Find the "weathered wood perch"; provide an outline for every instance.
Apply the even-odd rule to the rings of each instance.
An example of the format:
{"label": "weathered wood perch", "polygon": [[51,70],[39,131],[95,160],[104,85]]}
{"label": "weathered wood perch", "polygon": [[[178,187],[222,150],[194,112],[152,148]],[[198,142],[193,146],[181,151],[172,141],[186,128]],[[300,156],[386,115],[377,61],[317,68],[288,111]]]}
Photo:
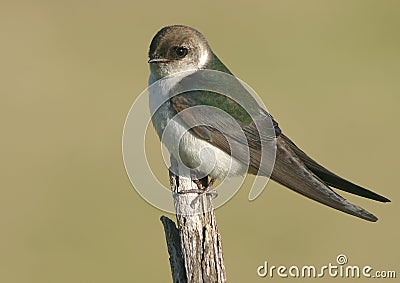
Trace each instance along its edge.
{"label": "weathered wood perch", "polygon": [[173,280],[175,283],[187,282],[191,283],[206,282],[226,282],[226,276],[223,258],[221,239],[217,226],[212,201],[211,194],[185,193],[185,191],[199,190],[191,178],[180,174],[178,162],[173,158],[171,158],[170,181],[176,213],[178,229],[173,221],[164,216],[161,217],[164,228],[168,249]]}

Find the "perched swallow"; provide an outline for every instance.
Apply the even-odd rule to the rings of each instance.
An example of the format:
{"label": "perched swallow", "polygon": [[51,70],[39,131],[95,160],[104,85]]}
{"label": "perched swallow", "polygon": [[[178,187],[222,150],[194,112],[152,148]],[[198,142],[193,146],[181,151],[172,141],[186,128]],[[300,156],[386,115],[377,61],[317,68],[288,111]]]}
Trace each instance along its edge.
{"label": "perched swallow", "polygon": [[[178,146],[173,140],[162,140],[173,156],[179,154],[182,161],[189,166],[196,167],[201,162],[199,153],[200,149],[206,146],[212,149],[216,162],[208,173],[211,180],[224,178],[228,174],[232,175],[255,174],[268,175],[268,171],[260,167],[260,145],[263,134],[258,131],[252,120],[242,106],[231,99],[220,94],[207,91],[189,91],[169,98],[161,107],[155,110],[152,119],[153,125],[161,139],[166,126],[174,116],[180,113],[180,119],[172,122],[171,129],[178,136],[182,136]],[[272,120],[276,145],[276,159],[272,170],[271,179],[305,196],[328,206],[369,221],[377,222],[377,217],[360,207],[350,203],[332,190],[329,186],[354,194],[381,202],[391,202],[388,199],[342,178],[320,165],[294,144],[287,136],[283,134],[276,121],[263,109],[255,102],[249,102],[250,107],[257,110],[260,118],[268,118]],[[192,74],[200,70],[214,70],[226,73],[232,74],[213,52],[204,36],[199,32],[191,27],[180,25],[163,27],[153,38],[150,46],[149,53],[150,74],[149,85],[161,79],[174,74],[187,71]],[[237,127],[233,127],[229,122],[221,121],[218,111],[212,112],[207,107],[207,111],[198,110],[195,115],[186,113],[185,110],[198,105],[207,105],[221,109],[233,117],[245,134],[247,140],[243,142],[239,137]],[[224,135],[229,137],[235,142],[236,150],[232,152]],[[150,108],[156,103],[158,93],[150,93]],[[247,151],[250,157],[249,163],[244,161],[243,157]],[[187,77],[176,81],[176,85],[183,84]],[[188,131],[186,126],[199,124],[208,126],[194,126]],[[172,86],[168,86],[163,90],[168,92]]]}

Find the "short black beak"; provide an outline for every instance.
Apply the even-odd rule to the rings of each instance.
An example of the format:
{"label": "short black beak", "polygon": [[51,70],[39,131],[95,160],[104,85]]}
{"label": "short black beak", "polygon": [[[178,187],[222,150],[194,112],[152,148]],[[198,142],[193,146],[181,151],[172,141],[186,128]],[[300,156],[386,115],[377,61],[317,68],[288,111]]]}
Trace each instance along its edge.
{"label": "short black beak", "polygon": [[162,58],[150,58],[148,61],[148,63],[162,63],[169,62],[170,60]]}

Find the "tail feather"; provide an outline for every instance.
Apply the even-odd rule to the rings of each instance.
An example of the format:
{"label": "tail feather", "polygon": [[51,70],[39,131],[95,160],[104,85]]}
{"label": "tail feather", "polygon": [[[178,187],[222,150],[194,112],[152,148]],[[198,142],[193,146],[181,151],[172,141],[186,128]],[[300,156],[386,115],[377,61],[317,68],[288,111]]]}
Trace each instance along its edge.
{"label": "tail feather", "polygon": [[347,192],[367,198],[382,202],[390,202],[390,200],[385,197],[378,194],[374,192],[364,188],[344,179],[323,167],[311,158],[299,148],[287,137],[282,134],[281,135],[282,138],[307,167],[310,170],[324,182],[328,185]]}
{"label": "tail feather", "polygon": [[372,214],[360,207],[352,204],[336,193],[330,188],[316,175],[309,169],[305,165],[292,149],[282,135],[277,138],[277,146],[275,166],[271,176],[273,180],[303,195],[321,203],[344,212],[369,221],[375,222],[378,218]]}

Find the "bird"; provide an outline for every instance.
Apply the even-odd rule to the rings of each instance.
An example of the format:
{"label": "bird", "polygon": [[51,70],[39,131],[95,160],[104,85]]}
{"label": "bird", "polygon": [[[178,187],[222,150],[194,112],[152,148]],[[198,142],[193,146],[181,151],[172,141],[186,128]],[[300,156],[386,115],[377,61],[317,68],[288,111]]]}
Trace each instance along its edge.
{"label": "bird", "polygon": [[[188,166],[194,168],[202,162],[199,151],[206,146],[215,157],[215,162],[207,172],[211,185],[215,179],[221,179],[227,176],[237,176],[247,174],[258,174],[268,176],[274,181],[306,197],[335,209],[371,222],[376,222],[378,218],[366,210],[348,201],[331,188],[334,188],[380,202],[391,202],[387,198],[347,180],[328,170],[309,156],[284,134],[276,120],[256,102],[248,98],[243,90],[238,94],[256,114],[256,119],[264,119],[272,121],[272,126],[275,156],[275,162],[270,170],[262,166],[260,145],[264,136],[263,131],[257,128],[253,120],[241,105],[231,98],[212,91],[192,90],[169,96],[162,103],[158,102],[162,94],[158,91],[150,92],[149,104],[152,114],[152,123],[161,140],[167,128],[173,135],[181,137],[178,145],[173,138],[166,138],[162,141],[174,157],[179,158]],[[234,76],[214,53],[205,37],[196,29],[183,25],[172,25],[164,27],[156,33],[150,44],[148,61],[150,70],[149,86],[163,79],[182,73],[187,75],[177,76],[173,83],[160,87],[167,93],[192,81],[189,79],[201,71],[210,70]],[[232,117],[234,121],[223,118],[217,109],[222,110]],[[227,135],[237,149],[232,150],[227,142]],[[245,141],[238,133],[241,129],[245,135]],[[212,106],[204,109],[194,107],[201,105]],[[197,110],[191,113],[185,110],[192,108]],[[179,119],[173,118],[179,113]],[[243,156],[248,156],[247,162]]]}

